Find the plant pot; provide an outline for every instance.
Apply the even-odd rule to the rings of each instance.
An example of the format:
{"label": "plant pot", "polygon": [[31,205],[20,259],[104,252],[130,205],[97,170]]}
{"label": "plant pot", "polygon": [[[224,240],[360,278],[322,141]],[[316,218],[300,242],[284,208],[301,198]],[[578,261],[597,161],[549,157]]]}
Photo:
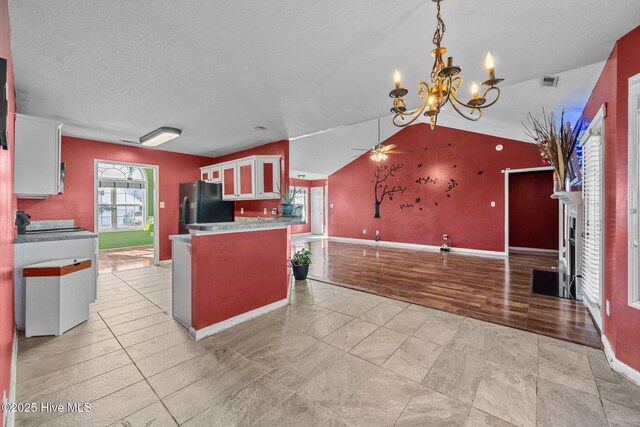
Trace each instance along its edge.
{"label": "plant pot", "polygon": [[294,208],[294,205],[292,204],[284,204],[284,203],[280,205],[281,211],[283,216],[292,216]]}
{"label": "plant pot", "polygon": [[309,264],[305,264],[307,265],[294,266],[292,267],[295,280],[305,280],[307,277],[309,268]]}

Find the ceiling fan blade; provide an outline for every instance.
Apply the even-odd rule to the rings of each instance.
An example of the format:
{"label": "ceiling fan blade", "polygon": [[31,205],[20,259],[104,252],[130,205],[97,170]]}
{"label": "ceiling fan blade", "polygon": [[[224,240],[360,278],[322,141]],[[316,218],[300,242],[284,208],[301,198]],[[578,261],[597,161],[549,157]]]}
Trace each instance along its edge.
{"label": "ceiling fan blade", "polygon": [[386,151],[386,153],[391,154],[406,154],[413,153],[413,151],[401,150],[389,150],[391,151]]}
{"label": "ceiling fan blade", "polygon": [[398,145],[394,144],[391,144],[384,146],[384,149],[389,150],[395,149],[394,148]]}
{"label": "ceiling fan blade", "polygon": [[370,151],[370,149],[365,149],[353,148],[350,150],[359,151]]}

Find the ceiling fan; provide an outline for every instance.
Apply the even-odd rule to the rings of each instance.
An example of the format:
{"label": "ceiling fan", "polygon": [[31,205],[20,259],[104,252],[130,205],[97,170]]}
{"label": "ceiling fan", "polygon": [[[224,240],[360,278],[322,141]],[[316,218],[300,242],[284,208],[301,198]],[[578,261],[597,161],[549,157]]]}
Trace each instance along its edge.
{"label": "ceiling fan", "polygon": [[[387,159],[389,154],[405,154],[412,153],[412,151],[402,150],[395,150],[396,144],[383,145],[380,139],[380,119],[378,119],[378,143],[370,149],[366,149],[352,148],[352,150],[357,151],[363,151],[371,153],[370,158],[378,163]],[[360,157],[360,155],[356,155],[355,157]]]}

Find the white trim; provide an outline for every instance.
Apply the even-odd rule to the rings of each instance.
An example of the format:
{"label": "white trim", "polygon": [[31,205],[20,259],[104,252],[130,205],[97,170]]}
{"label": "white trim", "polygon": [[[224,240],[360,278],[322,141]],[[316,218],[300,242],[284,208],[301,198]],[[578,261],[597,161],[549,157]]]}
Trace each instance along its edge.
{"label": "white trim", "polygon": [[615,353],[611,345],[605,335],[600,336],[604,347],[604,351],[610,365],[613,370],[623,375],[631,381],[640,386],[640,372],[621,361],[616,358]]}
{"label": "white trim", "polygon": [[[9,392],[8,401],[10,403],[16,403],[16,387],[18,348],[18,330],[14,328],[11,363],[10,374]],[[15,423],[15,412],[9,411],[4,421],[4,427],[13,427]]]}
{"label": "white trim", "polygon": [[536,253],[534,252],[541,253],[558,254],[559,252],[558,250],[546,249],[537,248],[523,247],[515,247],[511,246],[510,248],[509,246],[509,251],[529,252]]}
{"label": "white trim", "polygon": [[172,259],[166,259],[168,260],[163,260],[158,262],[158,265],[165,265],[172,264]]}
{"label": "white trim", "polygon": [[504,171],[505,182],[504,183],[504,255],[508,257],[509,247],[510,249],[509,242],[509,175],[513,173],[540,172],[538,171],[554,171],[554,168],[550,166],[546,166],[542,167],[538,167],[526,168],[514,169],[506,168]]}
{"label": "white trim", "polygon": [[[280,225],[267,226],[258,228],[237,229],[217,230],[204,230],[190,229],[190,235],[195,236],[201,236],[221,234],[243,233],[246,232],[256,232],[272,230],[281,229],[285,229],[293,225],[303,225],[301,224],[284,224],[280,223]],[[265,220],[265,224],[266,223],[270,222]]]}
{"label": "white trim", "polygon": [[189,327],[189,335],[197,341],[214,334],[230,328],[246,321],[273,311],[289,304],[289,298],[283,299],[267,305],[250,311],[214,324],[205,327],[201,329],[197,330],[192,327]]}
{"label": "white trim", "polygon": [[629,88],[628,93],[628,249],[628,306],[640,310],[640,273],[638,269],[639,256],[638,243],[640,239],[640,228],[639,219],[640,204],[638,200],[640,188],[640,125],[639,121],[640,113],[640,73],[628,79]]}
{"label": "white trim", "polygon": [[160,210],[159,203],[160,180],[159,165],[155,165],[122,161],[116,160],[94,159],[94,205],[93,209],[94,223],[94,232],[99,233],[98,222],[98,217],[97,213],[98,209],[98,164],[102,163],[121,164],[150,169],[154,170],[154,229],[153,233],[154,243],[154,265],[159,265],[160,239]]}
{"label": "white trim", "polygon": [[[397,242],[385,241],[379,241],[363,239],[328,236],[329,241],[330,240],[347,243],[363,244],[367,245],[376,246],[418,250],[425,251],[440,252],[440,246],[425,245],[419,244]],[[466,248],[450,247],[450,251],[472,255],[498,257],[504,257],[506,253],[499,251],[492,251]]]}

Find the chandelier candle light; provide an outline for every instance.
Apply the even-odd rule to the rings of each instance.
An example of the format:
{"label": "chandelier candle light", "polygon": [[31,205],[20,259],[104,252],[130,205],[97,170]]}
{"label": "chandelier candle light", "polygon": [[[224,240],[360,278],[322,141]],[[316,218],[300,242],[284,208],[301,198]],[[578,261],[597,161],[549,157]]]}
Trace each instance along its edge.
{"label": "chandelier candle light", "polygon": [[[443,106],[449,102],[460,115],[469,120],[476,121],[482,117],[484,109],[494,105],[500,97],[500,89],[496,86],[505,79],[495,77],[495,61],[489,52],[486,57],[485,64],[488,71],[488,79],[481,84],[487,87],[481,97],[479,93],[478,86],[474,81],[471,87],[472,98],[465,102],[458,97],[458,92],[462,84],[462,77],[457,75],[462,71],[461,67],[454,65],[452,56],[447,57],[446,66],[443,57],[447,51],[441,44],[446,28],[440,13],[441,0],[431,0],[437,4],[437,26],[433,38],[435,47],[431,53],[434,60],[429,82],[422,80],[418,86],[418,95],[423,101],[422,105],[416,109],[408,111],[403,97],[408,94],[408,90],[401,86],[401,73],[396,69],[394,75],[395,89],[388,94],[393,100],[393,107],[390,112],[394,113],[393,122],[397,127],[404,127],[413,123],[422,115],[429,117],[432,130],[436,126],[438,115]],[[490,93],[493,99],[487,103],[487,98]]]}

